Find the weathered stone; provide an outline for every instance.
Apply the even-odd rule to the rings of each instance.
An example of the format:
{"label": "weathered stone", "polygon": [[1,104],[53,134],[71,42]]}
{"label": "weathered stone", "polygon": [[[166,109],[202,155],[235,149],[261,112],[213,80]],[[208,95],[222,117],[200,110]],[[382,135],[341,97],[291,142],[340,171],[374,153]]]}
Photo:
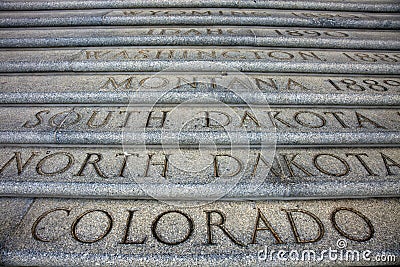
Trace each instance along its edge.
{"label": "weathered stone", "polygon": [[400,148],[308,148],[271,148],[267,149],[247,148],[201,148],[197,149],[156,147],[139,148],[131,147],[86,147],[8,146],[0,149],[0,195],[26,196],[81,197],[146,199],[152,197],[159,199],[190,200],[209,200],[218,193],[219,197],[232,200],[245,199],[304,198],[339,198],[371,196],[392,196],[400,194]]}
{"label": "weathered stone", "polygon": [[331,266],[336,265],[399,264],[400,238],[395,233],[398,228],[400,216],[399,199],[385,199],[361,200],[255,201],[221,202],[188,208],[179,203],[165,204],[153,201],[93,200],[38,199],[33,203],[16,230],[10,233],[2,252],[1,264],[50,266],[59,265],[116,265],[120,266],[177,265],[237,265],[244,266],[264,264],[278,266],[283,264],[304,266],[315,265]]}
{"label": "weathered stone", "polygon": [[0,265],[69,266],[106,265],[130,266],[165,265],[310,266],[399,264],[400,182],[400,76],[399,5],[396,1],[348,0],[302,0],[298,1],[240,0],[209,1],[79,0],[5,0],[0,2],[0,116],[0,212],[3,221],[0,230]]}
{"label": "weathered stone", "polygon": [[396,32],[363,30],[342,30],[299,28],[225,27],[189,27],[145,27],[93,28],[84,28],[48,29],[28,28],[23,30],[19,29],[5,29],[0,32],[0,47],[58,47],[89,46],[136,46],[167,45],[218,46],[226,45],[231,46],[241,46],[292,47],[335,48],[340,47],[344,49],[373,49],[400,50],[400,33]]}
{"label": "weathered stone", "polygon": [[200,104],[195,108],[191,103],[166,106],[138,106],[120,107],[116,106],[108,107],[101,106],[95,107],[73,106],[69,107],[33,106],[28,109],[24,107],[0,107],[0,143],[11,144],[91,144],[116,145],[120,144],[131,145],[151,144],[180,145],[190,146],[196,140],[205,144],[226,145],[256,145],[266,139],[268,144],[275,143],[279,145],[312,145],[325,144],[329,145],[358,144],[397,144],[400,140],[400,114],[397,109],[385,108],[366,109],[358,108],[347,108],[343,109],[323,107],[319,108],[293,107],[281,108],[229,106]]}
{"label": "weathered stone", "polygon": [[[231,89],[233,88],[253,104],[262,104],[266,102],[271,105],[334,105],[377,106],[400,105],[400,78],[391,76],[353,76],[345,75],[341,76],[333,75],[272,74],[264,73],[257,74],[253,73],[235,74],[211,72],[207,73],[193,73],[183,72],[174,74],[162,73],[155,75],[151,74],[129,73],[123,74],[113,73],[69,74],[65,73],[37,74],[0,74],[0,104],[130,104],[171,104],[182,103],[189,100],[194,101],[200,97],[213,98],[228,104],[244,104],[242,99],[237,98]],[[250,83],[251,88],[258,91],[258,95],[244,90]],[[160,99],[160,92],[166,95]]]}
{"label": "weathered stone", "polygon": [[0,4],[0,10],[33,10],[56,9],[82,9],[105,8],[146,8],[151,7],[155,8],[182,7],[187,7],[191,8],[195,7],[202,8],[218,7],[231,8],[266,8],[289,9],[333,10],[352,11],[392,12],[400,12],[400,6],[395,1],[389,0],[380,0],[379,2],[370,0],[349,0],[345,2],[338,0],[321,1],[299,0],[292,1],[260,0],[255,1],[247,0],[221,0],[217,1],[209,0],[175,0],[163,1],[155,0],[151,1],[141,0],[116,0],[111,2],[106,0],[87,1],[71,0],[54,0],[50,1],[36,0],[25,1],[3,0]]}
{"label": "weathered stone", "polygon": [[266,48],[246,49],[224,48],[170,48],[166,47],[152,48],[142,48],[122,47],[101,48],[35,49],[22,50],[18,49],[0,49],[0,72],[64,72],[71,71],[78,72],[101,71],[190,71],[194,72],[219,71],[230,71],[235,70],[245,72],[294,72],[321,73],[372,74],[397,75],[400,73],[400,52],[387,52],[347,50],[334,51],[330,50],[288,49],[272,49]]}
{"label": "weathered stone", "polygon": [[10,234],[14,231],[18,224],[23,218],[23,217],[27,212],[29,208],[33,201],[33,199],[23,198],[12,198],[2,197],[0,200],[0,212],[2,220],[0,230],[0,249],[4,247],[5,243],[4,242],[10,238]]}
{"label": "weathered stone", "polygon": [[108,9],[78,10],[39,11],[31,12],[0,12],[0,27],[24,27],[47,26],[93,26],[166,25],[216,25],[265,26],[287,26],[310,27],[345,28],[393,29],[400,29],[400,17],[396,14],[386,13],[363,13],[316,11],[309,11],[262,9],[221,9],[206,8],[202,9],[136,9],[126,10],[116,9],[112,10]]}

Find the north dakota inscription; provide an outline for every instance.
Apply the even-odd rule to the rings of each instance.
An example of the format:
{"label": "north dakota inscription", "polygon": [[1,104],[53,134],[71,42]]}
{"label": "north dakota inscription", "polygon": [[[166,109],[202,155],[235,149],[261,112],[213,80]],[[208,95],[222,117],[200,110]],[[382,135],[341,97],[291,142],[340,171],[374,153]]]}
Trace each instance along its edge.
{"label": "north dakota inscription", "polygon": [[[150,148],[146,150],[132,149],[120,150],[113,148],[54,148],[38,147],[34,148],[2,147],[0,161],[0,176],[3,181],[65,181],[88,182],[94,181],[109,182],[134,182],[135,177],[159,177],[181,183],[190,183],[209,182],[219,177],[232,178],[236,176],[243,176],[245,180],[255,176],[265,177],[270,181],[325,181],[339,179],[350,181],[359,181],[395,179],[400,175],[400,150],[396,148],[359,148],[291,149],[277,148],[276,152],[270,151],[275,154],[271,170],[268,168],[270,159],[269,155],[264,155],[262,150],[254,149],[236,149],[232,150],[224,149],[215,150],[209,149],[204,149],[201,154],[195,149],[162,149]],[[188,171],[182,170],[180,167],[183,160],[193,167]],[[200,160],[205,162],[205,167],[199,167]],[[189,172],[198,170],[194,176]]]}

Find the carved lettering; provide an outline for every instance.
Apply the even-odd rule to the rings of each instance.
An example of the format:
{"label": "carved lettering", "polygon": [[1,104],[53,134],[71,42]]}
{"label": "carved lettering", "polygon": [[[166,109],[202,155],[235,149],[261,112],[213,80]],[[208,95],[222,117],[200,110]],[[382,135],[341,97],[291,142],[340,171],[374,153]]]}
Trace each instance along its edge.
{"label": "carved lettering", "polygon": [[115,77],[108,77],[107,81],[99,88],[102,89],[109,89],[110,87],[115,90],[124,89],[132,89],[132,83],[133,77],[129,77],[126,79],[120,82],[117,82]]}
{"label": "carved lettering", "polygon": [[[224,127],[230,124],[231,122],[231,117],[227,114],[225,112],[215,111],[205,111],[205,127],[212,128],[219,128]],[[225,117],[225,121],[224,122],[220,122],[222,121],[215,118],[216,117],[212,118],[211,119],[210,114],[216,114],[216,115]]]}
{"label": "carved lettering", "polygon": [[241,88],[239,89],[246,88],[250,90],[252,89],[252,85],[248,83],[246,83],[247,81],[246,82],[242,80],[235,77],[229,82],[229,84],[227,86],[228,89],[237,88]]}
{"label": "carved lettering", "polygon": [[[83,243],[87,243],[89,244],[97,242],[101,240],[109,234],[112,228],[113,224],[113,220],[111,216],[107,211],[97,209],[95,210],[90,210],[83,213],[76,218],[72,224],[71,229],[71,233],[73,238],[79,242]],[[102,233],[97,237],[93,239],[82,239],[77,232],[77,227],[80,222],[83,218],[84,217],[91,213],[93,213],[96,212],[102,213],[106,216],[107,220],[107,226],[103,233]]]}
{"label": "carved lettering", "polygon": [[[265,217],[259,208],[257,210],[257,214],[256,221],[253,233],[252,238],[251,244],[257,244],[256,240],[258,231],[263,231],[267,230],[271,232],[276,241],[276,244],[282,244],[284,243],[277,233],[273,228],[269,222]],[[260,218],[266,227],[259,227],[260,222]]]}
{"label": "carved lettering", "polygon": [[132,241],[128,240],[130,235],[130,230],[134,213],[138,210],[127,210],[128,212],[128,216],[125,228],[125,232],[123,237],[120,243],[118,244],[144,244],[147,240],[147,236],[143,237],[140,241]]}
{"label": "carved lettering", "polygon": [[391,167],[396,167],[400,168],[400,163],[397,162],[393,160],[393,159],[381,152],[382,153],[380,153],[386,169],[387,171],[387,175],[395,175],[390,168]]}
{"label": "carved lettering", "polygon": [[[102,154],[98,153],[86,153],[86,155],[87,155],[85,160],[77,174],[74,175],[77,176],[84,176],[83,172],[89,164],[93,166],[94,169],[99,176],[103,178],[108,178],[106,174],[102,171],[99,165],[99,163],[103,158]],[[95,157],[95,159],[92,159],[92,157]]]}
{"label": "carved lettering", "polygon": [[175,87],[179,87],[177,88],[184,86],[184,85],[188,85],[192,88],[197,88],[198,86],[198,82],[196,77],[194,77],[193,76],[192,81],[190,81],[182,77],[177,77],[178,79],[177,86]]}
{"label": "carved lettering", "polygon": [[300,51],[298,52],[302,59],[305,60],[309,60],[310,58],[312,59],[316,59],[320,61],[326,61],[326,59],[323,59],[314,52],[304,52]]}
{"label": "carved lettering", "polygon": [[244,126],[246,121],[252,121],[254,125],[255,124],[258,127],[260,127],[260,124],[258,120],[255,115],[247,111],[245,111],[244,115],[242,117],[240,127],[243,127]]}
{"label": "carved lettering", "polygon": [[154,89],[163,88],[169,84],[169,80],[167,78],[159,77],[147,77],[145,78],[140,80],[139,83],[140,87],[142,87],[146,89]]}
{"label": "carved lettering", "polygon": [[358,122],[358,128],[364,128],[366,127],[362,124],[364,123],[368,123],[374,126],[374,127],[379,128],[386,129],[386,128],[380,125],[374,121],[370,119],[364,115],[360,114],[359,112],[355,112],[356,117]]}
{"label": "carved lettering", "polygon": [[[41,175],[50,176],[63,173],[70,169],[71,167],[74,163],[74,158],[72,154],[65,152],[56,152],[45,157],[40,160],[37,165],[36,168],[37,173]],[[51,172],[43,170],[43,166],[47,160],[52,159],[57,156],[60,156],[58,155],[66,156],[68,161],[66,165],[65,166]]]}
{"label": "carved lettering", "polygon": [[87,123],[87,126],[90,128],[97,128],[106,126],[109,122],[114,111],[108,111],[108,113],[101,123],[97,124],[94,124],[94,122],[96,119],[96,117],[99,112],[100,111],[93,111],[92,114],[89,119]]}
{"label": "carved lettering", "polygon": [[290,60],[294,58],[294,55],[288,52],[280,51],[270,51],[272,52],[268,52],[267,55],[272,58],[280,60]]}
{"label": "carved lettering", "polygon": [[144,175],[144,177],[148,177],[149,175],[149,173],[150,165],[157,166],[155,165],[159,165],[163,166],[163,170],[162,171],[161,176],[165,178],[167,177],[168,166],[169,162],[169,155],[163,155],[164,157],[164,161],[162,162],[151,162],[154,155],[155,154],[148,154],[148,158],[146,168]]}
{"label": "carved lettering", "polygon": [[354,156],[361,164],[367,172],[369,176],[377,176],[366,163],[362,157],[363,156],[367,157],[369,156],[365,153],[346,153],[346,155],[347,157],[352,156]]}
{"label": "carved lettering", "polygon": [[260,89],[260,90],[264,88],[264,84],[276,90],[278,90],[278,87],[275,81],[271,78],[267,78],[263,80],[263,79],[255,77],[254,80],[256,84],[258,89]]}
{"label": "carved lettering", "polygon": [[[141,210],[132,208],[127,209],[122,205],[123,210],[111,212],[101,208],[91,208],[74,213],[72,208],[66,207],[55,207],[43,212],[34,220],[30,229],[32,238],[37,241],[48,243],[53,242],[66,242],[62,238],[67,237],[71,240],[86,244],[96,243],[102,240],[110,244],[114,242],[120,245],[143,245],[147,243],[149,236],[140,231],[144,230],[133,228],[138,226],[134,217]],[[205,218],[202,222],[206,232],[201,231],[194,235],[198,228],[189,212],[177,210],[165,210],[153,209],[159,213],[150,215],[153,220],[146,218],[140,218],[148,221],[143,226],[147,227],[155,241],[164,245],[173,246],[184,243],[194,236],[200,239],[194,242],[200,242],[205,245],[216,245],[227,240],[238,246],[247,246],[240,239],[246,234],[250,240],[249,245],[261,243],[260,233],[264,233],[263,240],[268,236],[273,238],[275,244],[286,244],[281,235],[271,223],[259,207],[247,210],[252,214],[256,212],[255,220],[248,225],[252,231],[244,231],[241,217],[247,223],[246,214],[239,209],[235,209],[238,213],[230,227],[226,226],[227,214],[218,209],[202,210],[190,209],[191,212],[205,213]],[[286,215],[287,221],[281,221],[277,222],[279,229],[286,229],[286,226],[282,228],[283,224],[288,224],[294,238],[290,241],[298,244],[313,243],[320,241],[325,236],[325,226],[320,218],[329,219],[335,231],[340,235],[350,240],[358,242],[365,242],[374,237],[375,229],[370,219],[356,209],[349,207],[335,207],[322,218],[307,210],[299,208],[297,204],[295,208],[281,208],[282,215]],[[126,214],[126,219],[114,219],[113,214]],[[203,243],[202,238],[198,233],[205,234],[206,244]],[[273,203],[267,205],[259,204],[267,209]],[[236,237],[236,230],[243,234]],[[119,231],[111,235],[112,229]],[[222,237],[223,240],[217,241],[217,236]],[[74,205],[78,211],[80,205]],[[108,240],[103,240],[109,235]]]}
{"label": "carved lettering", "polygon": [[9,159],[1,168],[0,171],[0,175],[4,170],[5,168],[11,164],[14,159],[16,162],[17,170],[17,174],[19,175],[23,174],[22,173],[32,160],[34,157],[38,155],[38,152],[31,152],[31,154],[29,158],[23,163],[22,159],[21,152],[14,152],[14,156]]}
{"label": "carved lettering", "polygon": [[233,59],[246,59],[246,56],[242,54],[240,50],[228,50],[223,52],[222,51],[222,55],[224,58]]}
{"label": "carved lettering", "polygon": [[123,159],[123,160],[121,168],[120,168],[118,176],[120,177],[124,177],[124,174],[127,163],[128,158],[133,155],[139,156],[139,154],[132,154],[128,153],[124,152],[126,153],[120,153],[116,154],[116,157],[121,156],[125,157]]}
{"label": "carved lettering", "polygon": [[[297,112],[294,114],[294,118],[296,122],[303,126],[311,128],[320,128],[325,126],[326,125],[326,121],[324,117],[314,112],[308,111],[299,111],[301,112]],[[302,116],[303,114],[310,115],[311,115],[319,120],[319,123],[314,124],[310,121],[306,121],[305,118],[307,117]]]}
{"label": "carved lettering", "polygon": [[287,90],[295,90],[293,89],[298,88],[302,90],[310,90],[302,84],[297,81],[293,80],[295,79],[289,78],[287,82],[286,89]]}
{"label": "carved lettering", "polygon": [[[174,210],[170,211],[167,211],[162,213],[158,216],[157,216],[152,225],[152,233],[154,238],[158,241],[164,244],[171,245],[177,245],[182,243],[188,240],[192,234],[194,230],[194,223],[191,217],[186,214],[180,211]],[[186,234],[181,240],[173,241],[168,241],[161,237],[157,232],[157,226],[161,218],[168,214],[172,214],[170,213],[174,213],[182,215],[187,221],[188,225],[188,229]]]}
{"label": "carved lettering", "polygon": [[111,50],[107,51],[92,51],[86,50],[85,53],[86,59],[90,59],[94,58],[95,59],[99,59],[108,54],[112,51]]}
{"label": "carved lettering", "polygon": [[277,116],[282,112],[278,111],[279,112],[273,111],[268,111],[267,113],[269,117],[270,120],[274,127],[279,128],[278,124],[275,122],[277,121],[286,126],[286,127],[295,128],[295,127],[288,122]]}
{"label": "carved lettering", "polygon": [[[72,109],[70,110],[58,113],[51,117],[48,122],[52,127],[59,128],[71,126],[77,124],[82,118],[82,114],[78,113],[74,111],[76,110]],[[73,119],[70,121],[68,121],[69,118],[70,120],[72,116]]]}
{"label": "carved lettering", "polygon": [[[282,211],[285,211],[287,215],[289,221],[295,238],[296,243],[313,243],[318,241],[321,240],[325,232],[325,230],[323,224],[319,218],[317,216],[310,212],[305,210],[299,209],[282,209]],[[301,213],[305,214],[312,218],[317,224],[318,228],[318,232],[315,238],[306,240],[307,239],[301,239],[296,225],[292,215],[293,212]]]}
{"label": "carved lettering", "polygon": [[130,119],[132,113],[135,113],[132,111],[120,111],[119,114],[124,114],[124,113],[126,114],[124,119],[122,125],[119,126],[119,128],[123,128],[127,126]]}
{"label": "carved lettering", "polygon": [[32,226],[31,230],[32,236],[35,240],[43,242],[50,242],[55,240],[49,240],[39,236],[37,230],[38,232],[38,226],[43,219],[52,213],[59,211],[63,211],[67,213],[66,214],[68,217],[71,211],[70,209],[61,208],[57,208],[45,212],[40,215],[35,221]]}
{"label": "carved lettering", "polygon": [[350,128],[343,120],[339,115],[340,113],[340,115],[344,115],[344,113],[342,112],[324,112],[324,114],[331,114],[343,128]]}
{"label": "carved lettering", "polygon": [[[164,127],[164,124],[167,117],[167,115],[169,111],[160,111],[162,112],[162,116],[153,116],[154,111],[150,111],[146,122],[146,128],[160,128]],[[153,124],[154,121],[158,121],[158,124],[155,123]]]}
{"label": "carved lettering", "polygon": [[[270,166],[267,161],[262,155],[261,153],[258,153],[256,159],[255,166],[254,164],[253,170],[251,175],[254,176],[256,175],[257,170],[260,160],[268,167]],[[279,170],[277,170],[276,171],[275,166],[272,165],[269,170],[271,174],[272,173],[275,176],[282,179],[284,178],[284,175],[282,169],[277,160],[275,160],[277,163]]]}
{"label": "carved lettering", "polygon": [[37,122],[33,123],[30,121],[26,121],[22,126],[22,127],[29,128],[34,128],[42,124],[43,122],[42,114],[47,114],[51,112],[48,110],[43,110],[41,111],[40,111],[35,114],[35,119],[36,117]]}
{"label": "carved lettering", "polygon": [[[314,158],[313,160],[314,164],[315,167],[321,172],[328,175],[333,176],[339,177],[347,175],[350,171],[350,167],[348,163],[343,159],[335,155],[331,154],[317,154]],[[318,159],[321,157],[328,157],[338,160],[333,163],[330,165],[337,166],[338,166],[337,162],[340,162],[341,165],[344,166],[344,170],[343,171],[338,173],[327,170],[322,167],[320,163],[319,165]]]}
{"label": "carved lettering", "polygon": [[295,175],[295,173],[292,166],[296,167],[299,170],[307,176],[313,176],[313,174],[307,170],[306,170],[304,166],[300,165],[299,163],[294,161],[295,159],[299,154],[297,154],[291,155],[291,158],[288,158],[289,155],[282,154],[283,159],[286,164],[287,168],[289,171],[290,177],[294,177]]}
{"label": "carved lettering", "polygon": [[[203,211],[206,213],[207,229],[207,244],[212,245],[217,244],[215,243],[214,243],[212,227],[217,227],[235,244],[239,246],[245,246],[243,243],[238,240],[226,229],[224,225],[226,220],[226,217],[224,213],[220,211],[216,210],[211,210],[209,211]],[[212,218],[213,218],[212,214],[215,214],[219,216],[219,221],[217,222],[213,222]]]}
{"label": "carved lettering", "polygon": [[[360,212],[352,208],[340,207],[342,208],[338,208],[333,211],[331,217],[331,221],[334,227],[339,233],[341,235],[351,240],[360,242],[364,242],[370,240],[373,236],[375,232],[374,228],[370,220],[364,215]],[[337,223],[336,218],[337,214],[343,211],[347,211],[352,213],[356,215],[362,219],[367,225],[369,230],[368,234],[364,237],[359,237],[350,235],[350,234],[345,232]]]}
{"label": "carved lettering", "polygon": [[[237,174],[241,172],[243,164],[242,163],[239,159],[230,155],[224,154],[220,154],[222,155],[215,155],[214,158],[214,176],[217,177],[233,177],[237,175]],[[224,157],[232,159],[235,161],[237,166],[236,169],[232,170],[231,173],[225,173],[221,174],[220,167],[220,161],[219,159],[221,158]]]}

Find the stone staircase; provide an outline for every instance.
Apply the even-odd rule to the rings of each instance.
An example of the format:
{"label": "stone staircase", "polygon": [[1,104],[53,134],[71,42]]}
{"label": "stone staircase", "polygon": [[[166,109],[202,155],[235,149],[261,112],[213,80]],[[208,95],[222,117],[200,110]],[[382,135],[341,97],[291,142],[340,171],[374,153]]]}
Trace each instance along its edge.
{"label": "stone staircase", "polygon": [[0,206],[3,219],[0,229],[0,264],[7,266],[188,266],[199,265],[260,266],[335,266],[400,265],[400,202],[400,32],[400,3],[396,1],[335,0],[305,1],[191,0],[151,1],[3,0],[0,4]]}

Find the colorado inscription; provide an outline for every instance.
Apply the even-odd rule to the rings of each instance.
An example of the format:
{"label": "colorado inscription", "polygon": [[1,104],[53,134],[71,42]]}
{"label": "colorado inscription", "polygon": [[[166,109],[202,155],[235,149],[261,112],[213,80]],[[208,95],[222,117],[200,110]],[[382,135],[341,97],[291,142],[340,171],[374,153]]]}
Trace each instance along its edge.
{"label": "colorado inscription", "polygon": [[[27,248],[34,246],[36,250],[35,257],[28,259],[30,263],[39,265],[49,261],[64,264],[73,257],[75,263],[83,264],[94,263],[90,255],[103,255],[109,264],[128,265],[139,262],[149,264],[161,262],[165,264],[194,262],[222,264],[234,261],[241,264],[267,264],[280,265],[286,258],[286,263],[302,259],[311,262],[317,261],[325,265],[332,262],[332,256],[336,255],[333,261],[367,263],[383,253],[390,256],[394,263],[399,255],[398,242],[394,242],[390,232],[399,224],[399,217],[386,214],[399,212],[399,201],[394,199],[296,201],[288,202],[275,201],[243,202],[220,202],[192,208],[179,208],[152,201],[57,200],[53,199],[36,199],[22,221],[10,236],[3,253],[3,261],[8,264],[24,261],[23,257],[29,255]],[[298,250],[298,255],[287,255],[282,258],[277,255],[279,250],[284,251]],[[67,246],[69,254],[61,253]],[[177,256],[186,253],[184,258]],[[197,257],[201,250],[202,257]]]}

